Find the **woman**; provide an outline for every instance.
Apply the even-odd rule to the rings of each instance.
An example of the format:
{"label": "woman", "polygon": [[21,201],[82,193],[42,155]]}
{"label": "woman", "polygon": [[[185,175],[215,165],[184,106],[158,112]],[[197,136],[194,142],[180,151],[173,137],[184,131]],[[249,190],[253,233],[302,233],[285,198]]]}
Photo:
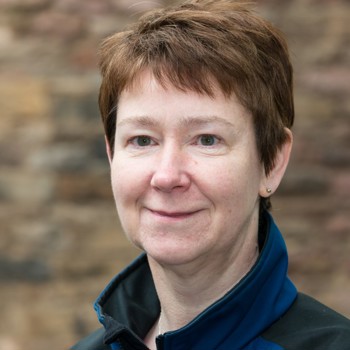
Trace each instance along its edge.
{"label": "woman", "polygon": [[127,31],[113,35],[103,42],[100,59],[102,78],[99,103],[106,134],[106,145],[111,168],[112,187],[119,216],[124,230],[130,241],[145,252],[114,279],[97,300],[95,308],[104,327],[80,342],[72,349],[269,349],[350,349],[350,326],[348,320],[310,298],[298,293],[287,275],[287,253],[280,233],[268,211],[270,204],[269,198],[277,189],[287,166],[292,144],[291,127],[294,119],[292,73],[286,44],[281,34],[270,24],[257,16],[245,5],[226,0],[216,1],[194,0],[183,5],[146,14]]}

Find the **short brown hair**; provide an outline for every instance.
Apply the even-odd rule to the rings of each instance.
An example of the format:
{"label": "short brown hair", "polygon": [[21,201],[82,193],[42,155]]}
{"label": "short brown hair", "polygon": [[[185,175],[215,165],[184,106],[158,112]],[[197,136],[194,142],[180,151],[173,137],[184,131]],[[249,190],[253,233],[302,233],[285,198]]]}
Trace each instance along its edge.
{"label": "short brown hair", "polygon": [[[180,5],[164,9],[151,11],[143,16],[127,30],[110,36],[102,44],[100,54],[100,66],[102,77],[99,100],[99,105],[107,139],[113,153],[118,100],[122,91],[131,85],[143,70],[149,69],[161,84],[169,82],[175,87],[182,90],[191,90],[213,96],[213,83],[218,85],[226,96],[235,93],[242,105],[250,111],[253,117],[258,152],[267,174],[271,171],[278,150],[286,140],[285,127],[289,128],[293,125],[294,115],[292,66],[290,62],[287,45],[283,35],[270,23],[259,16],[246,4],[228,0],[192,0]],[[269,201],[264,199],[265,207],[269,207]]]}

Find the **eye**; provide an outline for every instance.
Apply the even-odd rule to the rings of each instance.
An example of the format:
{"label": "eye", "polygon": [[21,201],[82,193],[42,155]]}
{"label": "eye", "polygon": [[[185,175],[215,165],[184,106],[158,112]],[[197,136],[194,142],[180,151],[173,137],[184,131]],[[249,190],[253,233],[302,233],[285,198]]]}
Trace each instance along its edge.
{"label": "eye", "polygon": [[137,136],[131,139],[130,142],[136,146],[141,147],[146,147],[152,145],[153,143],[152,139],[148,136],[140,135],[142,136]]}
{"label": "eye", "polygon": [[216,136],[208,134],[205,134],[200,136],[198,141],[200,145],[205,146],[212,146],[218,143],[218,138]]}

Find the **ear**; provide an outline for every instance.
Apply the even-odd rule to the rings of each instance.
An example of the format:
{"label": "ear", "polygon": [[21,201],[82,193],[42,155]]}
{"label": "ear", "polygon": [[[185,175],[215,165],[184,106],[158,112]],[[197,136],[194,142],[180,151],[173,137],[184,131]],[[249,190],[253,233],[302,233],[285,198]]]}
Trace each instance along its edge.
{"label": "ear", "polygon": [[286,136],[286,140],[278,151],[276,155],[274,167],[270,172],[264,179],[261,183],[259,193],[261,197],[268,197],[276,191],[284,175],[286,169],[289,162],[293,141],[293,135],[290,129],[286,128],[285,129]]}
{"label": "ear", "polygon": [[105,134],[105,139],[106,151],[108,158],[110,166],[111,166],[112,160],[112,154],[110,146],[106,135]]}

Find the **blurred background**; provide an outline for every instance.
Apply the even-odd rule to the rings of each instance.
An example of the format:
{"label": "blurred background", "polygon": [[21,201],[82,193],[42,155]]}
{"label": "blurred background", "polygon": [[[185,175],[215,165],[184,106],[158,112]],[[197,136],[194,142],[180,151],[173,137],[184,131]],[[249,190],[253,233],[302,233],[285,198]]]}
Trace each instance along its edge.
{"label": "blurred background", "polygon": [[[96,64],[96,53],[100,40],[134,20],[144,11],[174,1],[94,0],[0,0],[0,285],[0,350],[29,350],[66,349],[79,338],[98,326],[92,307],[93,302],[108,281],[139,252],[132,248],[122,234],[115,211],[110,186],[108,162],[105,153],[102,127],[97,107],[97,98],[100,79]],[[257,3],[258,11],[284,31],[288,39],[295,68],[295,90],[296,116],[294,154],[285,179],[273,201],[274,215],[286,238],[290,254],[290,274],[300,290],[310,294],[342,313],[350,317],[350,68],[350,3],[346,0],[264,0]]]}

